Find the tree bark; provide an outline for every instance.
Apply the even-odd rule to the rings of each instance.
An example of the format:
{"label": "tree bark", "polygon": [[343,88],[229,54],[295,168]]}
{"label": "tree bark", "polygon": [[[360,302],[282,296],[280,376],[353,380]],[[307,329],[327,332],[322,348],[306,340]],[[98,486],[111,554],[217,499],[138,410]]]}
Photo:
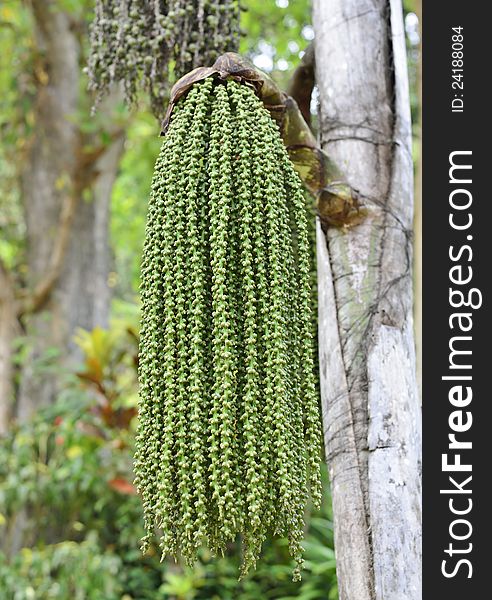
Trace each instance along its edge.
{"label": "tree bark", "polygon": [[412,309],[412,261],[413,169],[411,151],[411,129],[406,55],[401,2],[397,0],[314,0],[316,75],[320,96],[320,131],[322,148],[337,162],[352,187],[358,191],[366,212],[365,221],[348,230],[329,228],[326,237],[318,223],[317,239],[318,257],[320,369],[325,442],[332,489],[340,600],[416,600],[421,598],[420,411],[417,384]]}
{"label": "tree bark", "polygon": [[27,232],[28,288],[33,291],[25,303],[25,323],[30,351],[22,372],[16,416],[22,421],[27,419],[39,408],[53,402],[59,389],[61,367],[78,358],[78,350],[72,342],[73,333],[79,327],[89,329],[107,325],[110,297],[107,283],[110,261],[108,238],[109,205],[112,186],[123,147],[123,131],[109,128],[112,142],[101,146],[97,135],[88,136],[80,131],[75,117],[81,104],[81,49],[79,39],[80,23],[74,22],[70,14],[61,10],[53,0],[33,0],[32,5],[36,32],[37,60],[37,93],[35,103],[35,128],[22,178],[22,189]]}
{"label": "tree bark", "polygon": [[15,337],[19,334],[19,330],[16,311],[15,288],[9,272],[1,260],[0,263],[0,436],[5,435],[8,430],[8,426],[11,418],[13,405],[13,344]]}
{"label": "tree bark", "polygon": [[422,194],[422,0],[417,0],[415,4],[415,10],[418,18],[420,39],[417,72],[417,85],[418,105],[419,109],[418,116],[418,139],[419,155],[415,170],[415,187],[414,242],[414,288],[415,292],[414,315],[416,338],[417,376],[420,393],[422,397],[422,332],[423,312],[422,289],[423,272],[422,255],[422,233],[423,229],[422,220],[423,215]]}

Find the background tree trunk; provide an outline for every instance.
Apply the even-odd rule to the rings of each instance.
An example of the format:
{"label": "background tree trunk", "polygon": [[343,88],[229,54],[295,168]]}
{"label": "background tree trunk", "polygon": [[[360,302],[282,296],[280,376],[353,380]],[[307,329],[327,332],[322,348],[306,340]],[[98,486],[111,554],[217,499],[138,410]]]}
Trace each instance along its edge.
{"label": "background tree trunk", "polygon": [[416,338],[417,374],[420,394],[422,395],[422,333],[423,315],[422,286],[423,275],[422,252],[423,213],[422,196],[422,0],[415,1],[415,10],[418,18],[420,42],[419,43],[419,53],[417,69],[417,90],[419,111],[418,116],[418,143],[419,153],[415,171],[415,186],[414,237],[414,294],[415,298],[414,307],[414,315]]}
{"label": "background tree trunk", "polygon": [[[29,289],[33,290],[33,300],[27,304],[25,319],[30,350],[22,372],[17,411],[18,420],[26,420],[37,409],[54,401],[59,385],[60,357],[52,355],[62,353],[62,365],[78,357],[78,352],[72,341],[73,332],[79,327],[88,329],[107,325],[110,299],[107,282],[110,265],[108,238],[109,205],[112,187],[123,148],[124,133],[116,128],[109,131],[111,142],[101,145],[100,136],[83,134],[76,124],[76,115],[81,103],[81,69],[80,24],[52,1],[34,0],[32,4],[36,31],[38,57],[36,67],[38,85],[35,106],[35,128],[22,179],[22,189],[27,230]],[[113,104],[110,100],[105,108],[109,113]]]}
{"label": "background tree trunk", "polygon": [[321,102],[320,129],[322,146],[346,174],[348,181],[359,193],[367,214],[363,223],[347,231],[330,229],[326,237],[318,223],[319,332],[321,385],[326,450],[332,488],[340,600],[417,600],[421,599],[420,412],[417,384],[412,309],[412,264],[411,247],[413,179],[410,114],[406,56],[401,2],[397,0],[314,0],[316,76]]}
{"label": "background tree trunk", "polygon": [[16,310],[15,291],[11,276],[6,268],[0,260],[0,436],[4,435],[8,432],[8,427],[11,416],[13,401],[13,363],[12,359],[14,338],[19,332]]}

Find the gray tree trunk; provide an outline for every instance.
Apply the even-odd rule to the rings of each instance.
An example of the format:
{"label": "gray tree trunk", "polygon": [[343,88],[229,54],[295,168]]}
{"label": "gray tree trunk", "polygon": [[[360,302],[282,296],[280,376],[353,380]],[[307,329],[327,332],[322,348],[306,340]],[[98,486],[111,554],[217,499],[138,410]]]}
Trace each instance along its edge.
{"label": "gray tree trunk", "polygon": [[63,11],[51,0],[34,0],[32,4],[40,62],[37,71],[43,73],[38,85],[35,107],[35,129],[22,180],[22,188],[27,231],[29,279],[28,286],[31,290],[41,289],[34,308],[27,306],[26,322],[30,352],[23,369],[17,408],[17,419],[26,421],[38,408],[52,403],[59,389],[60,367],[78,358],[78,351],[71,340],[77,327],[88,328],[107,325],[110,297],[107,283],[110,261],[108,238],[109,205],[112,187],[123,146],[123,131],[111,130],[112,142],[97,149],[97,136],[88,137],[80,131],[74,119],[81,101],[80,94],[81,51],[77,24],[71,15]]}
{"label": "gray tree trunk", "polygon": [[340,600],[421,600],[420,406],[417,383],[412,310],[412,245],[413,187],[410,113],[405,43],[401,0],[314,0],[316,75],[320,96],[320,130],[322,146],[343,170],[353,188],[359,191],[366,215],[362,223],[349,230],[330,229],[326,237],[318,224],[319,331],[321,387],[326,450],[332,489]]}
{"label": "gray tree trunk", "polygon": [[19,332],[16,310],[14,287],[10,274],[0,260],[0,436],[7,433],[12,410],[13,400],[13,368],[12,359],[14,338]]}
{"label": "gray tree trunk", "polygon": [[417,374],[420,394],[422,391],[422,323],[423,319],[422,290],[423,269],[422,258],[422,246],[423,242],[422,237],[423,212],[422,197],[422,0],[415,1],[415,9],[419,23],[420,42],[419,47],[419,55],[417,69],[417,89],[419,110],[418,123],[418,140],[419,154],[415,172],[415,203],[414,226],[414,288],[415,292],[414,313],[416,340]]}

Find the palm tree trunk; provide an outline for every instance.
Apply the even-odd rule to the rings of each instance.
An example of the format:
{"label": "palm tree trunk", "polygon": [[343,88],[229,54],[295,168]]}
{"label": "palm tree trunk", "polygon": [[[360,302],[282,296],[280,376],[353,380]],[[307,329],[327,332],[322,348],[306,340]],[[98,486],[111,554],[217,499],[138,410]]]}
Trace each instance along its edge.
{"label": "palm tree trunk", "polygon": [[359,195],[367,213],[363,222],[347,231],[330,228],[326,236],[318,225],[319,332],[321,387],[326,451],[332,487],[340,600],[418,600],[421,596],[420,413],[413,328],[412,259],[413,176],[411,130],[406,57],[401,1],[397,0],[314,0],[316,77],[320,95],[320,131],[322,148],[335,160]]}

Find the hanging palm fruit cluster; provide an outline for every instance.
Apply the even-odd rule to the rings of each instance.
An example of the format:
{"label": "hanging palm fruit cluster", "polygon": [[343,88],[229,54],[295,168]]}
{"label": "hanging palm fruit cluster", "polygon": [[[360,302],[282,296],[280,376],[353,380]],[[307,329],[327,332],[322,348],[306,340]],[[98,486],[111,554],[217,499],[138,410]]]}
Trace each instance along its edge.
{"label": "hanging palm fruit cluster", "polygon": [[209,77],[192,85],[174,107],[158,160],[152,185],[142,265],[142,322],[139,372],[141,388],[135,462],[136,484],[142,497],[147,534],[143,542],[144,550],[158,528],[163,555],[182,556],[191,564],[202,544],[218,555],[239,536],[242,540],[243,574],[256,563],[267,534],[288,537],[290,551],[296,563],[294,578],[299,579],[302,560],[303,515],[309,498],[318,506],[321,498],[319,471],[320,431],[313,348],[308,212],[300,179],[294,171],[276,125],[251,86],[234,80]]}
{"label": "hanging palm fruit cluster", "polygon": [[212,64],[219,55],[226,51],[237,51],[239,44],[239,0],[96,0],[95,14],[90,33],[91,52],[88,63],[89,85],[99,99],[114,82],[123,81],[128,104],[134,104],[138,89],[142,86],[149,94],[153,111],[159,118],[169,91],[169,77],[177,78],[198,66]]}

